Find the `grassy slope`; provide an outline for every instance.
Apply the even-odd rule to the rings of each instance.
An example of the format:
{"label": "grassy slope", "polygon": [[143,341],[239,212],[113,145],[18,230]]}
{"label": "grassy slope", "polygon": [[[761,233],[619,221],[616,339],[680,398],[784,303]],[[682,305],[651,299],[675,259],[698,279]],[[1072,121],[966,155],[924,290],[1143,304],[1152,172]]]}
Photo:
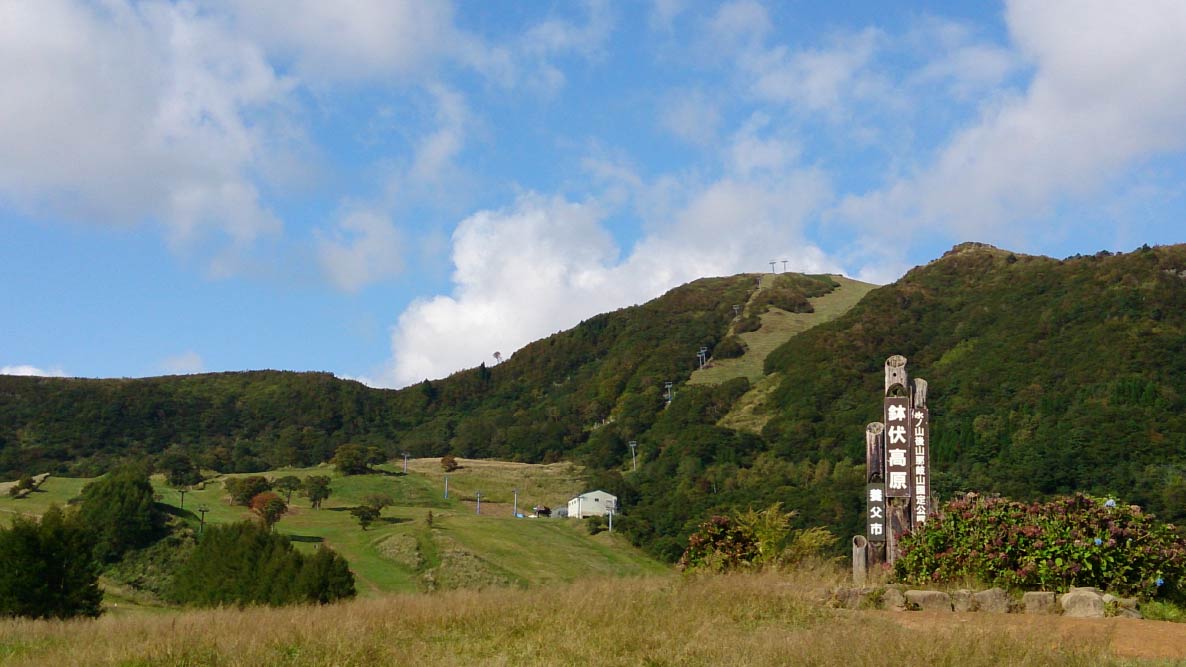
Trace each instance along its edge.
{"label": "grassy slope", "polygon": [[[758,434],[769,418],[764,409],[766,401],[779,382],[777,373],[765,377],[763,368],[766,357],[774,350],[795,336],[816,326],[833,320],[848,311],[876,286],[835,274],[833,278],[841,286],[823,296],[810,299],[814,309],[813,313],[790,313],[774,307],[762,316],[762,327],[757,331],[739,334],[747,346],[747,351],[743,356],[733,359],[714,360],[703,369],[696,371],[689,380],[690,384],[717,384],[736,377],[747,377],[753,386],[720,422],[721,426]],[[763,288],[767,287],[773,274],[763,275]]]}
{"label": "grassy slope", "polygon": [[[739,358],[712,360],[708,365],[692,374],[688,384],[718,384],[737,377],[746,377],[752,382],[757,382],[764,377],[763,367],[766,357],[775,349],[794,336],[813,327],[836,318],[848,310],[876,286],[837,275],[832,278],[841,285],[824,296],[809,299],[814,309],[813,313],[791,313],[781,309],[772,307],[761,317],[762,325],[759,330],[740,334],[747,347],[747,352]],[[762,289],[769,288],[775,274],[764,274]],[[760,294],[758,289],[751,297],[751,301]]]}
{"label": "grassy slope", "polygon": [[1067,619],[1055,617],[869,612],[829,609],[819,601],[819,590],[838,579],[839,573],[814,571],[784,575],[768,574],[670,579],[601,580],[535,589],[396,596],[323,607],[192,611],[166,617],[102,618],[97,621],[43,622],[0,620],[0,659],[12,665],[383,665],[787,665],[960,665],[966,667],[1143,664],[1117,661],[1115,656],[1166,657],[1181,655],[1182,641],[1162,642],[1168,653],[1124,651],[1119,640],[1135,637],[1145,640],[1163,624],[1127,619]]}
{"label": "grassy slope", "polygon": [[[309,507],[307,499],[293,495],[290,512],[277,525],[277,531],[290,536],[299,548],[312,549],[324,541],[348,559],[356,576],[360,596],[370,597],[389,592],[411,592],[425,587],[425,572],[441,566],[434,576],[458,586],[479,587],[499,582],[522,585],[574,580],[587,576],[658,574],[668,569],[640,553],[616,534],[589,536],[580,522],[557,519],[513,519],[511,488],[521,488],[520,508],[544,501],[554,507],[581,490],[576,469],[570,464],[537,465],[461,460],[463,467],[450,475],[450,499],[443,498],[443,481],[438,459],[410,460],[409,475],[396,474],[403,463],[388,464],[384,473],[340,478],[328,467],[272,471],[269,476],[324,474],[331,476],[333,494],[318,511]],[[88,480],[50,477],[40,491],[23,500],[0,497],[0,512],[40,514],[52,503],[63,504],[77,495]],[[205,489],[186,493],[183,515],[196,526],[198,506],[208,507],[208,523],[234,522],[252,516],[245,508],[228,504],[221,482],[210,482]],[[368,531],[362,531],[349,511],[369,493],[387,493],[397,500]],[[412,560],[390,555],[390,544],[415,545],[420,555]],[[179,507],[179,493],[154,479],[163,503]],[[473,491],[483,492],[482,516],[475,515]],[[432,530],[425,520],[429,510],[435,515]]]}

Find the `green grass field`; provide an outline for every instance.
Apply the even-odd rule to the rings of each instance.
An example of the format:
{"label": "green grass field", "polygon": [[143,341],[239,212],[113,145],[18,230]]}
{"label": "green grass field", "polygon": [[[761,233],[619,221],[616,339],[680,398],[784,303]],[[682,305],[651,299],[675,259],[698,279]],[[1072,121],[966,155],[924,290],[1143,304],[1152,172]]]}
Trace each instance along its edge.
{"label": "green grass field", "polygon": [[[816,311],[812,313],[791,313],[774,307],[761,316],[762,325],[759,330],[740,334],[747,347],[746,353],[739,357],[731,359],[711,360],[705,368],[695,371],[689,380],[689,384],[718,384],[737,377],[746,377],[754,384],[764,377],[763,367],[766,357],[775,349],[794,336],[813,327],[836,318],[848,310],[876,286],[834,274],[832,278],[841,285],[825,296],[809,299]],[[764,274],[761,289],[754,292],[751,301],[772,282],[776,274]]]}
{"label": "green grass field", "polygon": [[[544,503],[556,507],[583,490],[578,469],[570,464],[535,465],[485,461],[458,460],[463,467],[449,474],[450,498],[444,498],[444,474],[437,459],[409,460],[409,474],[402,475],[402,460],[379,466],[380,473],[342,477],[327,466],[266,472],[266,477],[329,475],[333,495],[317,510],[310,508],[308,500],[294,493],[288,514],[275,526],[277,531],[290,537],[299,549],[312,550],[323,543],[335,549],[351,563],[360,597],[373,597],[392,592],[565,582],[591,576],[627,576],[664,574],[670,568],[647,557],[616,534],[588,535],[582,522],[559,519],[513,518],[513,488],[520,491],[520,512],[527,514],[533,504]],[[198,507],[205,507],[207,523],[222,523],[254,518],[248,509],[230,504],[221,479],[246,475],[223,475],[185,494],[183,509],[179,493],[153,478],[160,500],[196,528],[199,523]],[[22,500],[0,497],[0,512],[39,515],[53,503],[64,505],[90,480],[50,477],[37,492]],[[371,493],[385,493],[396,500],[368,530],[363,531],[349,511]],[[109,604],[142,602],[126,591],[110,589]],[[473,498],[478,490],[483,494],[482,513],[478,516]],[[434,515],[431,528],[426,521],[429,511]]]}

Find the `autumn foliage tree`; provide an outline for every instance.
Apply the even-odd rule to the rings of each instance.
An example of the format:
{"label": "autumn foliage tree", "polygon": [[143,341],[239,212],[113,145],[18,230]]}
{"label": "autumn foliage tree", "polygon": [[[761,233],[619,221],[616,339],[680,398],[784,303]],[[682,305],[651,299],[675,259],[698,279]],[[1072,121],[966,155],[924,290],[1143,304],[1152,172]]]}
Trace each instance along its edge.
{"label": "autumn foliage tree", "polygon": [[254,496],[250,502],[250,507],[261,519],[264,525],[270,530],[281,518],[288,511],[288,507],[284,500],[275,493],[269,490]]}

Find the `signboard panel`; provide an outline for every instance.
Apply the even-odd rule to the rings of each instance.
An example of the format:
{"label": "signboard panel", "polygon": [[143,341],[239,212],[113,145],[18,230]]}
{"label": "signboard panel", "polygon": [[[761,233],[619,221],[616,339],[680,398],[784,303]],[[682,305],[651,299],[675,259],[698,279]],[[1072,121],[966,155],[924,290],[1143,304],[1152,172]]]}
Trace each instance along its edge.
{"label": "signboard panel", "polygon": [[874,543],[885,542],[888,524],[886,513],[885,485],[880,483],[872,483],[867,485],[866,499],[867,503],[867,529],[866,534],[869,542]]}
{"label": "signboard panel", "polygon": [[930,447],[929,412],[925,405],[913,408],[911,415],[911,425],[910,460],[912,472],[910,476],[911,493],[913,498],[912,508],[915,526],[920,526],[926,521],[931,502],[930,493],[929,458]]}
{"label": "signboard panel", "polygon": [[885,397],[885,421],[886,497],[911,497],[912,493],[911,482],[914,469],[911,458],[911,439],[910,398],[905,396]]}

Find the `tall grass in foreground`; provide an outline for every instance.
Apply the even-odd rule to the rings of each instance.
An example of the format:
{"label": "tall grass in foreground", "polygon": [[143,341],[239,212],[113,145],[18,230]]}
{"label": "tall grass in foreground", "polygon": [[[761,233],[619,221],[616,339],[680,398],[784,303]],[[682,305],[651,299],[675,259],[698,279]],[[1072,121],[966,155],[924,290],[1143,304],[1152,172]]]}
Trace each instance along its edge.
{"label": "tall grass in foreground", "polygon": [[12,620],[0,622],[0,657],[9,664],[232,665],[790,665],[1107,665],[1102,646],[1066,641],[1026,626],[1005,632],[950,625],[907,629],[887,615],[828,609],[819,601],[832,573],[804,572],[791,575],[761,574],[682,578],[602,580],[528,590],[511,589],[431,595],[400,595],[325,607],[195,611],[155,617],[104,617],[95,621],[41,622]]}

